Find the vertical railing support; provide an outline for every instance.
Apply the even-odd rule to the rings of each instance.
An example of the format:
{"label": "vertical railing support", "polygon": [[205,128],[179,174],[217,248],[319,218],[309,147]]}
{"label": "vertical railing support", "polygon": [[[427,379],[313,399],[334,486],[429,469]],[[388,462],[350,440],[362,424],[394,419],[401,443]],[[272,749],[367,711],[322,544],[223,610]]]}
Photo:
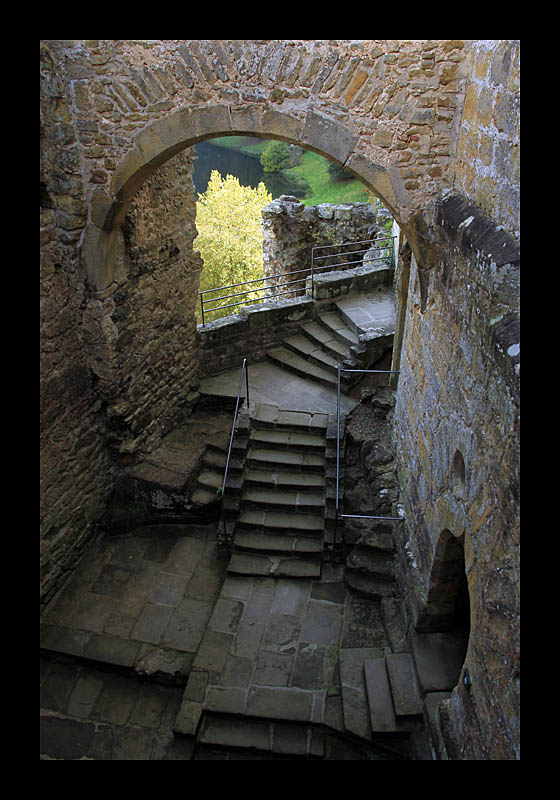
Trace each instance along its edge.
{"label": "vertical railing support", "polygon": [[336,486],[335,509],[335,517],[333,543],[335,549],[337,545],[339,508],[339,478],[340,456],[340,409],[341,367],[340,362],[337,366],[337,442],[336,465]]}
{"label": "vertical railing support", "polygon": [[248,380],[247,359],[244,357],[242,365],[234,415],[231,432],[221,493],[221,526],[223,534],[223,540],[218,532],[218,544],[225,544],[229,550],[230,543],[226,527],[224,508],[224,498],[227,480],[232,448],[238,414],[239,407],[244,375],[245,373],[247,392],[247,407],[249,402],[249,387]]}

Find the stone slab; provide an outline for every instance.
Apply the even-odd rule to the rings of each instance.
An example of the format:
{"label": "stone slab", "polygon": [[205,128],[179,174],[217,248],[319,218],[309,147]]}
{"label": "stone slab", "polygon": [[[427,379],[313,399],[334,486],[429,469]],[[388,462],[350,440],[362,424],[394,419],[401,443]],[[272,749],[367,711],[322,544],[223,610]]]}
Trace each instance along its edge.
{"label": "stone slab", "polygon": [[214,717],[206,717],[203,722],[198,740],[204,744],[210,744],[230,747],[249,748],[267,751],[271,750],[270,724],[265,722],[251,721]]}
{"label": "stone slab", "polygon": [[386,659],[386,665],[391,687],[393,702],[397,716],[421,714],[423,709],[422,700],[420,696],[413,664],[410,656],[406,652],[397,654],[387,654]]}
{"label": "stone slab", "polygon": [[378,657],[380,651],[374,648],[341,648],[340,653],[340,674],[342,697],[342,710],[345,729],[357,736],[367,739],[371,738],[371,725],[369,717],[363,672],[363,663],[369,658]]}
{"label": "stone slab", "polygon": [[364,661],[364,675],[371,727],[373,732],[396,732],[398,729],[386,665],[385,658],[377,658]]}
{"label": "stone slab", "polygon": [[246,715],[264,718],[305,722],[311,722],[313,713],[313,693],[294,688],[276,687],[272,688],[266,687],[252,687],[249,691]]}

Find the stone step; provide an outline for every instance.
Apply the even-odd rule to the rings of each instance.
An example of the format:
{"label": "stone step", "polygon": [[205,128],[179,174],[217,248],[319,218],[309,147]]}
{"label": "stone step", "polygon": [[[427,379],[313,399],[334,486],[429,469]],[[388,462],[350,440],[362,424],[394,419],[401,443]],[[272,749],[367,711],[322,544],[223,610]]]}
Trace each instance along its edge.
{"label": "stone step", "polygon": [[395,299],[392,290],[386,287],[378,287],[378,289],[366,294],[355,294],[340,299],[335,302],[336,312],[356,334],[369,330],[374,329],[380,337],[395,333]]}
{"label": "stone step", "polygon": [[258,507],[263,507],[271,509],[284,509],[299,512],[321,511],[325,503],[324,492],[302,492],[286,489],[255,487],[248,487],[244,488],[242,499],[243,508]]}
{"label": "stone step", "polygon": [[350,340],[345,338],[343,341],[333,334],[333,330],[317,322],[310,322],[301,326],[301,328],[307,336],[318,344],[328,353],[341,361],[350,357],[350,348],[349,344]]}
{"label": "stone step", "polygon": [[313,380],[332,388],[336,386],[337,382],[337,378],[336,374],[322,367],[311,363],[306,359],[297,354],[285,347],[279,347],[267,350],[267,358],[276,364],[293,372],[298,375],[307,379]]}
{"label": "stone step", "polygon": [[363,739],[370,739],[372,734],[363,672],[363,665],[366,660],[383,657],[383,650],[375,648],[341,648],[339,654],[340,679],[344,728],[348,732]]}
{"label": "stone step", "polygon": [[330,354],[315,342],[301,334],[297,334],[284,340],[284,344],[295,353],[305,358],[312,363],[331,371],[336,372],[337,366],[341,361],[341,357]]}
{"label": "stone step", "polygon": [[255,428],[271,428],[299,430],[312,433],[324,431],[327,427],[328,423],[328,414],[324,413],[281,410],[276,406],[268,404],[260,404],[255,415]]}
{"label": "stone step", "polygon": [[257,486],[283,488],[293,488],[297,487],[302,492],[325,488],[325,475],[314,472],[301,472],[278,469],[260,469],[251,467],[247,470],[245,481],[245,486]]}
{"label": "stone step", "polygon": [[396,586],[393,578],[384,576],[346,569],[344,575],[344,582],[351,590],[374,599],[380,599],[393,596],[396,592]]}
{"label": "stone step", "polygon": [[220,492],[210,488],[206,488],[202,486],[198,486],[189,498],[190,503],[196,506],[207,506],[213,503],[218,503],[220,500]]}
{"label": "stone step", "polygon": [[324,435],[299,431],[272,429],[257,429],[252,432],[250,439],[252,445],[261,445],[267,448],[312,453],[323,453],[325,449],[325,440]]}
{"label": "stone step", "polygon": [[260,509],[246,509],[240,513],[238,521],[238,529],[248,529],[271,533],[281,532],[316,533],[324,531],[324,519],[322,514],[315,514],[297,513],[285,511],[271,511]]}
{"label": "stone step", "polygon": [[336,311],[322,313],[318,317],[319,321],[327,330],[331,332],[332,336],[349,347],[354,344],[358,344],[358,333],[353,325],[347,324]]}
{"label": "stone step", "polygon": [[322,473],[325,467],[325,459],[324,455],[317,453],[300,452],[293,450],[279,450],[266,447],[252,445],[249,449],[247,455],[247,463],[249,467],[274,468],[279,470],[285,468],[291,471],[298,470],[312,471]]}
{"label": "stone step", "polygon": [[322,758],[325,754],[325,735],[321,732],[304,725],[259,720],[251,718],[229,717],[217,715],[204,715],[197,741],[201,744],[271,754]]}
{"label": "stone step", "polygon": [[394,576],[394,568],[392,551],[379,550],[375,548],[357,545],[348,556],[347,563],[347,569],[363,572],[369,575],[392,579]]}
{"label": "stone step", "polygon": [[309,534],[302,536],[293,536],[285,533],[281,534],[260,533],[240,530],[235,537],[235,549],[241,551],[248,551],[275,554],[294,555],[321,555],[323,548],[323,534]]}
{"label": "stone step", "polygon": [[[206,467],[215,468],[219,471],[221,470],[223,476],[227,460],[227,453],[216,449],[208,448],[203,455],[202,462]],[[243,471],[244,465],[243,459],[233,455],[230,457],[229,468],[229,473],[239,473]]]}
{"label": "stone step", "polygon": [[229,574],[245,576],[262,577],[321,578],[321,558],[304,558],[289,556],[284,557],[280,555],[265,555],[249,553],[234,552],[229,562],[227,570]]}
{"label": "stone step", "polygon": [[389,679],[385,658],[365,659],[363,667],[371,730],[374,733],[398,732],[398,728]]}
{"label": "stone step", "polygon": [[386,654],[385,659],[391,690],[393,703],[397,717],[423,714],[423,706],[414,666],[411,656],[407,653]]}

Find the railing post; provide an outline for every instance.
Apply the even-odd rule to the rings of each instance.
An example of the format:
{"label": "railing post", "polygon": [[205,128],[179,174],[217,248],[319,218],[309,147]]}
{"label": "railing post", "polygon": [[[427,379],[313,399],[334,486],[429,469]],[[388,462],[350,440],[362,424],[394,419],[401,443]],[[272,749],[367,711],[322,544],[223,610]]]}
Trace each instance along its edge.
{"label": "railing post", "polygon": [[200,301],[201,309],[201,313],[202,325],[203,327],[205,323],[204,320],[204,311],[203,296],[202,292],[199,292]]}
{"label": "railing post", "polygon": [[333,545],[336,547],[337,541],[337,534],[339,510],[339,475],[340,453],[340,395],[341,373],[341,366],[339,362],[337,366],[337,444],[336,467],[336,487],[335,510],[335,516],[334,539]]}
{"label": "railing post", "polygon": [[244,361],[245,370],[246,384],[246,397],[247,409],[249,406],[250,401],[249,396],[249,384],[248,367],[246,363],[246,358]]}

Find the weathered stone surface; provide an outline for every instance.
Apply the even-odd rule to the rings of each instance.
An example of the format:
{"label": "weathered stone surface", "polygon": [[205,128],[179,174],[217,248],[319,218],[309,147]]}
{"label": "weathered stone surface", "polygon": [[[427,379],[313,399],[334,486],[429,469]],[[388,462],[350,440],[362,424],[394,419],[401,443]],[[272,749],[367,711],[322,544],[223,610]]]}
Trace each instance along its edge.
{"label": "weathered stone surface", "polygon": [[[414,256],[398,275],[402,312],[402,350],[395,417],[406,523],[400,553],[402,590],[411,624],[434,592],[432,562],[443,530],[464,541],[466,574],[473,608],[467,665],[473,677],[471,689],[459,685],[448,711],[464,734],[457,753],[462,759],[518,759],[518,501],[518,263],[505,235],[517,241],[519,220],[519,42],[515,40],[256,40],[219,42],[186,40],[42,40],[41,45],[41,310],[42,598],[51,598],[89,544],[122,467],[138,461],[191,412],[200,361],[193,311],[201,262],[193,252],[194,199],[188,189],[190,154],[180,152],[202,138],[228,132],[276,135],[300,145],[306,142],[339,161],[368,184],[398,218]],[[478,209],[452,225],[438,226],[436,204],[452,188]],[[105,597],[95,608],[95,626],[122,630],[127,612],[115,618],[115,598]],[[451,467],[457,450],[464,456],[464,482]],[[255,314],[245,326],[263,332],[262,316]]]}

